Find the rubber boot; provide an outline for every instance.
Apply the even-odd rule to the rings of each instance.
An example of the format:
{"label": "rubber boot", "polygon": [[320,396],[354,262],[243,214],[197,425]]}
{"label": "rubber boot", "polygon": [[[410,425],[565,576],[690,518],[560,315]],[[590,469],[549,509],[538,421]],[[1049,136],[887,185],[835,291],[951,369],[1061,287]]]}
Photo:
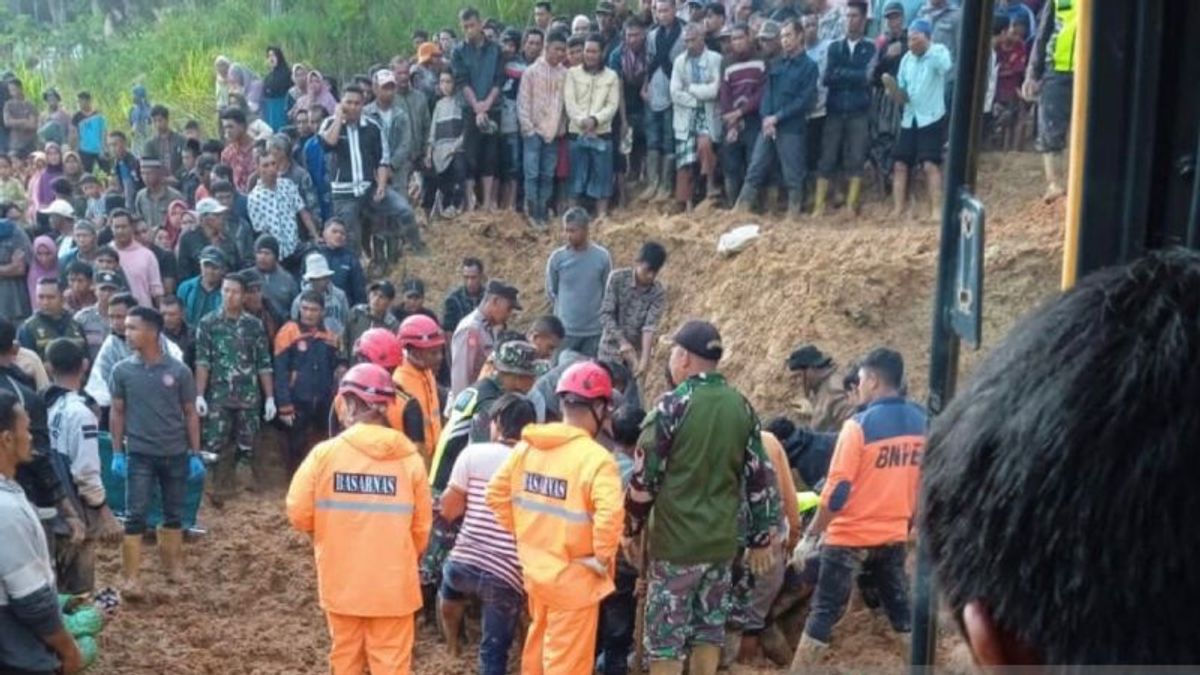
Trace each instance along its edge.
{"label": "rubber boot", "polygon": [[720,661],[720,646],[711,644],[696,644],[692,649],[689,664],[689,675],[715,675],[719,667]]}
{"label": "rubber boot", "polygon": [[171,584],[180,584],[185,580],[182,571],[183,543],[183,533],[181,529],[159,528],[157,532],[158,540],[158,548],[165,577]]}
{"label": "rubber boot", "polygon": [[140,600],[144,597],[139,579],[142,547],[142,534],[131,535],[127,534],[123,539],[122,550],[122,582],[121,591],[124,598],[133,601]]}
{"label": "rubber boot", "polygon": [[662,155],[659,151],[651,150],[647,152],[646,163],[646,178],[645,187],[637,196],[638,201],[648,201],[653,199],[659,188],[660,173],[661,167],[661,159]]}
{"label": "rubber boot", "polygon": [[817,178],[813,210],[811,215],[815,218],[820,218],[824,216],[826,203],[830,184],[828,179],[824,178]]}
{"label": "rubber boot", "polygon": [[849,179],[848,186],[848,190],[846,204],[847,209],[855,216],[860,215],[860,204],[862,181],[862,177],[854,177]]}
{"label": "rubber boot", "polygon": [[776,665],[780,667],[786,667],[790,662],[793,651],[787,642],[786,637],[775,623],[764,629],[759,638],[763,654]]}
{"label": "rubber boot", "polygon": [[788,192],[787,207],[787,216],[789,220],[799,220],[803,218],[803,193],[799,190],[792,190]]}
{"label": "rubber boot", "polygon": [[752,214],[759,197],[759,190],[746,181],[737,197],[734,206],[734,210],[739,213],[746,214]]}
{"label": "rubber boot", "polygon": [[815,664],[819,662],[827,651],[829,646],[828,644],[812,638],[806,632],[802,637],[796,651],[790,668],[790,672],[797,672],[806,666]]}
{"label": "rubber boot", "polygon": [[649,675],[682,675],[683,671],[683,662],[674,660],[658,660],[649,662]]}
{"label": "rubber boot", "polygon": [[781,196],[781,188],[778,186],[769,186],[764,192],[763,198],[764,202],[763,210],[766,214],[770,215],[776,212],[779,208]]}
{"label": "rubber boot", "polygon": [[729,176],[724,176],[724,189],[726,207],[731,209],[736,208],[736,204],[740,195],[739,189],[735,179]]}
{"label": "rubber boot", "polygon": [[658,190],[655,195],[653,201],[659,203],[666,202],[671,199],[675,182],[675,168],[674,155],[664,155],[662,161]]}

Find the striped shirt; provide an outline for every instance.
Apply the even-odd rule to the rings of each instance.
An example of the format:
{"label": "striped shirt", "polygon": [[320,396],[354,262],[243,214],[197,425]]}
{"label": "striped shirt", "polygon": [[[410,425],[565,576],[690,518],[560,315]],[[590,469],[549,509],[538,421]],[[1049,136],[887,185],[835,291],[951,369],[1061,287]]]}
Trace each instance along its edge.
{"label": "striped shirt", "polygon": [[465,514],[455,545],[449,556],[451,560],[469,565],[491,573],[517,590],[523,592],[522,574],[513,535],[498,525],[493,512],[486,503],[487,484],[507,459],[512,448],[498,443],[475,443],[465,448],[455,462],[448,484],[466,493],[467,503]]}

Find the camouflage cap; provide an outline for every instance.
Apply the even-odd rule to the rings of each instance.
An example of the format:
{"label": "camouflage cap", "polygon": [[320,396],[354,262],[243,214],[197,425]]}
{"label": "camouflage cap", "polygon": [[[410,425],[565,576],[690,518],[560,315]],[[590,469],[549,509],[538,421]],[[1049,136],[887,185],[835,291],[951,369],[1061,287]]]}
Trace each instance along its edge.
{"label": "camouflage cap", "polygon": [[536,362],[538,357],[536,348],[530,342],[513,340],[502,344],[497,348],[493,357],[493,364],[497,372],[516,375],[537,376]]}

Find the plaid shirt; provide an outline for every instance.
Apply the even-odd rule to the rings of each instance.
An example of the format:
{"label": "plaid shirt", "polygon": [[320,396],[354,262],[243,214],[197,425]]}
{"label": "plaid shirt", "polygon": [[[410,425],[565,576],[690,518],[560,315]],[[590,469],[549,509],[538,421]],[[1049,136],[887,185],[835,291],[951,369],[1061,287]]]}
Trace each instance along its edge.
{"label": "plaid shirt", "polygon": [[629,342],[640,352],[642,333],[655,331],[664,314],[666,306],[666,289],[657,279],[649,288],[637,286],[634,268],[624,268],[613,271],[609,277],[601,310],[603,330],[599,353],[599,359],[619,359],[621,338]]}

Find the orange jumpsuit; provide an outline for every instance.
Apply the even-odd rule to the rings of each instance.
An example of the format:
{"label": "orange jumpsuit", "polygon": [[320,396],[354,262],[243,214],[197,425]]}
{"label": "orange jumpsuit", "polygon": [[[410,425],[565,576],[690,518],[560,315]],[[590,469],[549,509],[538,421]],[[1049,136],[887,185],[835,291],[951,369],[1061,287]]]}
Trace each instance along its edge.
{"label": "orange jumpsuit", "polygon": [[393,382],[409,396],[417,400],[421,408],[425,425],[425,444],[427,460],[431,457],[441,435],[442,423],[442,416],[435,373],[417,367],[407,360],[393,372]]}
{"label": "orange jumpsuit", "polygon": [[[489,483],[486,498],[500,525],[515,534],[532,621],[522,655],[522,674],[589,675],[593,670],[600,600],[614,590],[612,562],[617,554],[624,515],[623,497],[618,469],[612,455],[581,429],[560,423],[527,426],[512,454]],[[576,561],[593,556],[609,561],[608,573],[600,574]]]}
{"label": "orange jumpsuit", "polygon": [[330,668],[333,675],[361,675],[368,664],[372,675],[409,674],[414,634],[413,615],[423,606],[418,574],[418,559],[426,547],[432,519],[430,491],[424,463],[414,445],[401,433],[383,426],[359,423],[315,447],[294,475],[286,500],[288,519],[297,530],[312,534],[315,552],[320,606],[326,612],[331,638]]}

